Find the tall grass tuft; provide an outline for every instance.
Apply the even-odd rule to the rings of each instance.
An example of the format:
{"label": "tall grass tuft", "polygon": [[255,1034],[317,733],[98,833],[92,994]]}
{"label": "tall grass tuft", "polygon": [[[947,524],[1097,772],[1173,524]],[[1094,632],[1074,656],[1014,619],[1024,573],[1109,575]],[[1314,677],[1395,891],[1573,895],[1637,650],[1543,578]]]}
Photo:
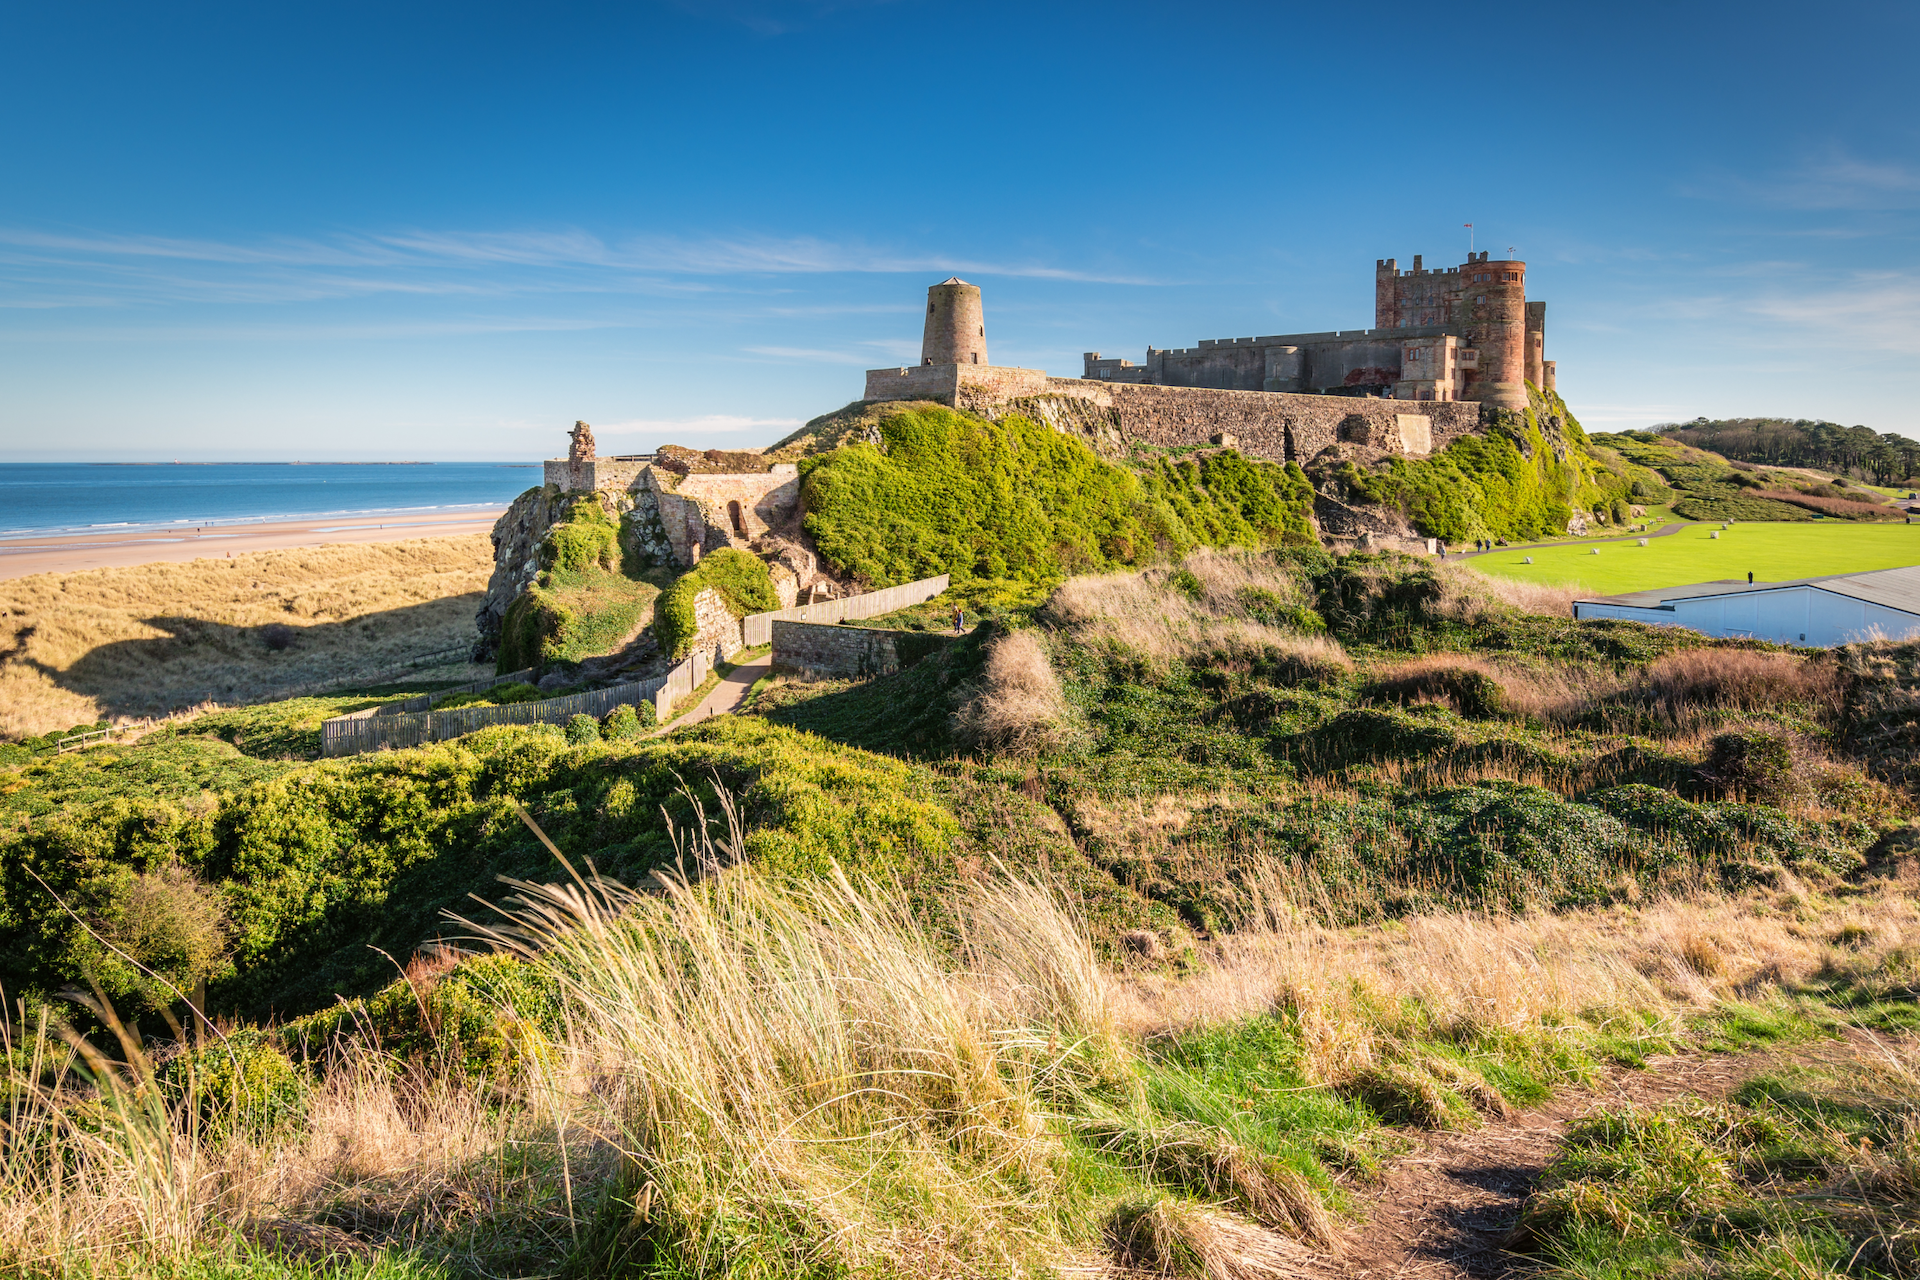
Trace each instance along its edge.
{"label": "tall grass tuft", "polygon": [[565,1051],[546,1063],[544,1089],[574,1098],[570,1124],[587,1127],[618,1152],[639,1195],[626,1232],[671,1255],[684,1275],[759,1276],[805,1267],[860,1269],[915,1255],[933,1275],[958,1263],[1010,1270],[1058,1249],[1042,1203],[1061,1172],[1062,1145],[1047,1129],[1042,1095],[1099,1076],[1101,1055],[1118,1052],[1107,1028],[1103,986],[1083,931],[1046,890],[1012,883],[984,889],[961,908],[962,968],[899,891],[854,882],[837,870],[823,879],[781,884],[742,864],[737,826],[719,839],[699,831],[689,845],[708,875],[662,874],[651,894],[587,875],[561,887],[521,884],[503,919],[479,932],[549,973],[571,998],[572,1032]]}
{"label": "tall grass tuft", "polygon": [[1076,718],[1053,671],[1045,647],[1031,631],[1016,631],[995,639],[988,648],[980,690],[954,713],[954,727],[960,740],[982,751],[1011,755],[1032,755],[1065,747],[1080,736]]}

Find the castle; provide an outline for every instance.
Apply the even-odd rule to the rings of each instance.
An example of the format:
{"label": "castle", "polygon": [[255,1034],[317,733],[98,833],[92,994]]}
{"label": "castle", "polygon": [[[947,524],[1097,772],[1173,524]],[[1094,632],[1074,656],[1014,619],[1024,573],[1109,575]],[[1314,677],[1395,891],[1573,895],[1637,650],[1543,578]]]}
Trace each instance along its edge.
{"label": "castle", "polygon": [[980,289],[955,277],[929,288],[919,365],[867,371],[867,401],[931,400],[989,417],[1018,412],[1080,436],[1102,452],[1118,456],[1135,443],[1164,448],[1227,443],[1271,460],[1305,462],[1335,453],[1365,465],[1388,455],[1423,456],[1481,428],[1488,414],[1528,408],[1528,383],[1544,390],[1555,386],[1555,366],[1544,358],[1545,305],[1525,298],[1525,262],[1478,254],[1459,267],[1428,271],[1418,256],[1404,273],[1393,258],[1376,262],[1374,329],[1203,341],[1194,349],[1149,349],[1144,365],[1086,352],[1082,378],[1061,378],[1036,370],[990,364]]}
{"label": "castle", "polygon": [[1378,397],[1412,401],[1476,401],[1514,410],[1527,407],[1526,382],[1544,390],[1555,387],[1555,365],[1544,358],[1545,303],[1525,299],[1525,262],[1514,260],[1491,261],[1484,251],[1457,267],[1429,271],[1416,254],[1411,271],[1399,271],[1395,258],[1376,261],[1374,329],[1207,340],[1190,349],[1148,349],[1144,365],[1090,351],[1083,356],[1086,379],[1169,386]]}
{"label": "castle", "polygon": [[[1135,444],[1166,449],[1216,445],[1283,462],[1371,465],[1392,456],[1422,457],[1482,428],[1492,415],[1529,406],[1527,383],[1551,390],[1555,366],[1544,358],[1544,304],[1525,300],[1525,263],[1479,254],[1455,269],[1400,271],[1392,258],[1377,262],[1375,329],[1204,341],[1193,349],[1149,349],[1145,365],[1087,352],[1082,379],[990,363],[981,290],[956,276],[928,288],[920,364],[866,372],[866,402],[927,400],[991,418],[1018,413],[1079,437],[1110,458],[1125,456]],[[538,570],[536,547],[562,494],[599,493],[611,514],[624,516],[640,551],[656,563],[692,567],[708,551],[731,545],[768,558],[783,606],[831,595],[839,588],[806,545],[799,471],[792,457],[761,451],[696,451],[663,445],[656,454],[599,457],[587,424],[576,424],[568,457],[545,462],[545,487],[519,501],[495,530],[497,571],[481,619],[483,634],[495,634],[506,606]],[[1404,538],[1405,522],[1348,506],[1322,485],[1314,514],[1327,539]]]}

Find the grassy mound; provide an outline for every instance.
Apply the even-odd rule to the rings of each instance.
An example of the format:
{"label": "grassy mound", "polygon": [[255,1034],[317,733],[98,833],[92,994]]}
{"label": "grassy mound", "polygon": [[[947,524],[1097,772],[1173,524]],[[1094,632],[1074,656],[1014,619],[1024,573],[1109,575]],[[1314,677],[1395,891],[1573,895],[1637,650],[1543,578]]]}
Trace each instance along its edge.
{"label": "grassy mound", "polygon": [[780,608],[767,565],[757,557],[735,548],[722,548],[704,556],[697,566],[676,580],[662,596],[656,610],[655,635],[663,652],[676,661],[690,654],[698,631],[695,602],[702,590],[716,591],[736,618]]}
{"label": "grassy mound", "polygon": [[549,529],[541,545],[542,573],[509,607],[503,621],[497,669],[505,673],[557,661],[574,661],[608,652],[650,620],[660,589],[654,574],[630,574],[624,570],[619,543],[619,529],[595,496],[576,497],[563,518]]}
{"label": "grassy mound", "polygon": [[932,405],[889,410],[875,425],[878,441],[858,438],[801,463],[807,530],[827,560],[875,587],[949,573],[958,592],[971,599],[1033,600],[1068,574],[1144,564],[1203,545],[1265,545],[1307,536],[1311,493],[1299,469],[1246,459],[1230,451],[1158,465],[1146,476],[1103,461],[1078,441],[1017,415],[995,423]]}

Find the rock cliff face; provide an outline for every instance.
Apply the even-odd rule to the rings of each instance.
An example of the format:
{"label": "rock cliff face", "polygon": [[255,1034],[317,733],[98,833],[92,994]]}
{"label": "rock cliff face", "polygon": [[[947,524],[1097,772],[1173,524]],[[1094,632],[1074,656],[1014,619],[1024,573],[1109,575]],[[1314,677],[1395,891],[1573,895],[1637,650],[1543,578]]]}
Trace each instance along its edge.
{"label": "rock cliff face", "polygon": [[563,503],[562,493],[552,485],[524,491],[510,506],[493,527],[494,565],[485,600],[474,621],[479,634],[474,656],[477,661],[490,661],[498,651],[506,610],[539,573],[539,545]]}

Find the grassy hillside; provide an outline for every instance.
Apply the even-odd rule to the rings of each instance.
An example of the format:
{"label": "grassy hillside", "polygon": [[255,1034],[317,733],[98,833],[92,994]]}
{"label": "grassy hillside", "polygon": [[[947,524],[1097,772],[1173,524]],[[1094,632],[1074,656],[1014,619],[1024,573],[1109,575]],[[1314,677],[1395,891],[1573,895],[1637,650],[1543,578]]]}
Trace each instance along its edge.
{"label": "grassy hillside", "polygon": [[1308,537],[1311,493],[1299,468],[1246,459],[1230,450],[1158,465],[1146,474],[1103,461],[1077,440],[1016,415],[996,423],[928,404],[888,413],[872,425],[877,441],[860,436],[800,463],[808,531],[825,559],[874,587],[947,573],[963,599],[1032,602],[1068,574],[1153,563],[1203,545],[1270,545]]}
{"label": "grassy hillside", "polygon": [[[1401,1143],[1396,1127],[1462,1127],[1692,1036],[1806,1035],[1840,1016],[1891,1029],[1914,1021],[1899,942],[1920,927],[1896,865],[1914,808],[1900,752],[1872,748],[1910,730],[1913,654],[1886,646],[1819,660],[1624,624],[1573,624],[1542,596],[1429,562],[1284,549],[1069,580],[1033,613],[988,625],[900,674],[859,686],[776,686],[766,718],[722,718],[656,741],[569,744],[562,733],[506,726],[427,748],[315,764],[253,758],[258,725],[232,744],[184,734],[0,772],[0,981],[33,1004],[86,977],[149,1026],[204,974],[226,1038],[194,1053],[119,1047],[90,1130],[68,1124],[56,1072],[35,1078],[25,1049],[6,1066],[20,1133],[61,1149],[75,1180],[56,1188],[41,1162],[0,1163],[0,1257],[30,1274],[60,1273],[76,1244],[110,1260],[92,1273],[292,1266],[314,1240],[349,1274],[1005,1275],[1109,1263],[1198,1278],[1196,1255],[1306,1267],[1330,1245],[1351,1191]],[[183,1217],[137,1217],[109,1186],[172,1187]],[[143,1160],[155,1131],[180,1132],[192,1177]],[[464,956],[427,945],[442,936],[489,939],[501,954]],[[533,818],[581,881],[520,818]]]}
{"label": "grassy hillside", "polygon": [[1798,470],[1759,467],[1698,448],[1685,436],[1662,436],[1647,431],[1595,437],[1595,445],[1655,473],[1672,492],[1663,496],[1675,515],[1688,520],[1802,522],[1824,519],[1894,521],[1903,519],[1902,514],[1885,503],[1884,496],[1865,489],[1834,484]]}
{"label": "grassy hillside", "polygon": [[1390,458],[1379,469],[1363,472],[1349,461],[1341,465],[1336,478],[1357,499],[1402,510],[1421,533],[1455,543],[1481,538],[1527,541],[1563,534],[1575,512],[1601,511],[1617,523],[1625,522],[1626,507],[1634,501],[1635,472],[1593,452],[1581,426],[1555,392],[1543,392],[1529,386],[1530,407],[1518,413],[1506,412],[1485,432],[1461,437],[1439,453],[1425,458]]}
{"label": "grassy hillside", "polygon": [[1658,427],[1658,434],[1666,439],[1719,454],[1727,458],[1774,467],[1814,468],[1887,486],[1920,482],[1920,442],[1896,433],[1877,433],[1864,426],[1847,427],[1826,421],[1765,418],[1714,420],[1704,419]]}

